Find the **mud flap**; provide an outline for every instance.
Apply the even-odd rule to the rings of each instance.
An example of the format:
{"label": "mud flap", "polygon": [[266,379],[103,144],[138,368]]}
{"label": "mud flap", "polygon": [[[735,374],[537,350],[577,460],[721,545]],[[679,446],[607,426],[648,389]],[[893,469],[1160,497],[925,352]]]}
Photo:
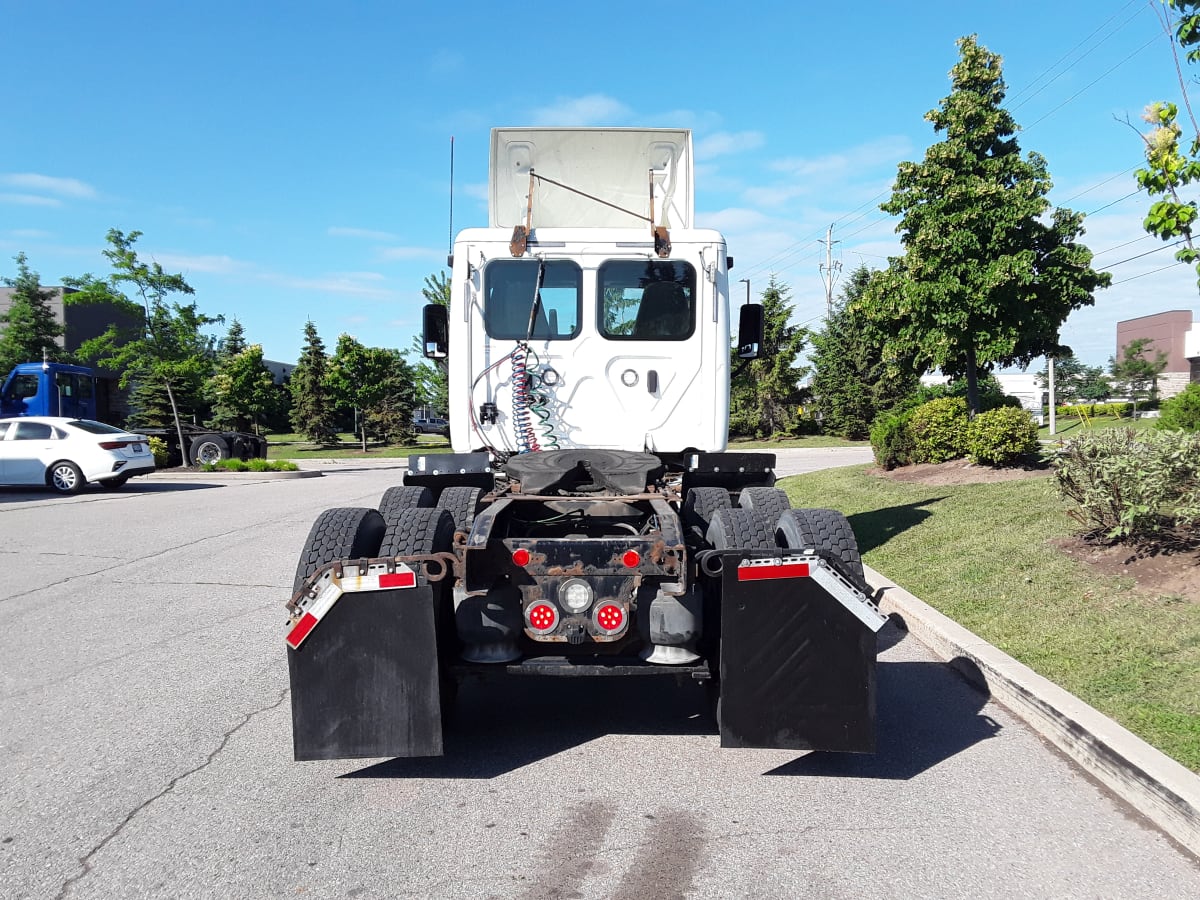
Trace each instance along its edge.
{"label": "mud flap", "polygon": [[885,620],[870,601],[816,557],[756,559],[764,554],[733,550],[722,554],[719,729],[722,747],[795,749],[870,753],[875,751],[876,664],[876,633]]}
{"label": "mud flap", "polygon": [[441,756],[443,751],[434,587],[426,584],[403,590],[382,590],[343,594],[297,649],[288,648],[295,760],[311,760],[372,757]]}

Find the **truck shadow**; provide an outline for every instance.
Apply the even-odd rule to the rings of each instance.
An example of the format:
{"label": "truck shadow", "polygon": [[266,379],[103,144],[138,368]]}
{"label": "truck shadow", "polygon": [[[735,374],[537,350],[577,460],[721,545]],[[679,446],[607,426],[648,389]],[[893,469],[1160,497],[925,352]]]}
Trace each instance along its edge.
{"label": "truck shadow", "polygon": [[998,734],[1001,726],[981,710],[989,697],[973,685],[984,683],[973,662],[961,657],[948,663],[904,661],[878,663],[877,728],[877,753],[870,755],[813,752],[764,774],[778,776],[816,776],[908,780]]}
{"label": "truck shadow", "polygon": [[[454,717],[444,730],[445,756],[436,758],[394,759],[345,773],[342,778],[437,778],[490,779],[614,734],[715,737],[717,730],[704,687],[696,683],[677,684],[673,678],[658,676],[639,678],[527,678],[498,683],[468,683],[462,687]],[[878,662],[877,751],[875,756],[811,752],[764,774],[773,775],[909,779],[997,733],[1000,727],[980,711],[987,699],[947,665],[935,662]],[[891,624],[880,633],[880,652],[908,637]]]}
{"label": "truck shadow", "polygon": [[944,495],[915,502],[846,516],[856,537],[860,553],[865,553],[886,544],[892,537],[917,525],[929,518],[933,513],[924,508],[945,499]]}
{"label": "truck shadow", "polygon": [[53,492],[46,488],[38,486],[6,486],[0,489],[0,505],[14,503],[27,503],[35,501],[90,501],[100,499],[117,499],[131,495],[169,493],[225,487],[227,485],[215,482],[197,483],[146,482],[139,484],[132,482],[118,490],[107,490],[99,486],[89,485],[78,493],[67,495]]}

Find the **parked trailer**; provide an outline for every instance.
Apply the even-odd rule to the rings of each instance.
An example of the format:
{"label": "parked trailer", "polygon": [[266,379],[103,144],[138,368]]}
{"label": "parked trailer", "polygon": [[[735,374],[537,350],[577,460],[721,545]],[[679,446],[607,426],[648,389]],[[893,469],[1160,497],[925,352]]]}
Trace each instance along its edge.
{"label": "parked trailer", "polygon": [[[115,417],[100,399],[111,391],[111,380],[102,378],[91,368],[62,363],[44,362],[18,364],[6,377],[0,390],[0,416],[62,416],[107,421]],[[212,463],[229,458],[266,458],[268,442],[260,436],[243,432],[216,430],[185,423],[182,427],[183,441],[181,445],[178,431],[173,427],[144,427],[136,429],[139,434],[162,439],[168,448],[168,465],[194,465]]]}
{"label": "parked trailer", "polygon": [[[403,484],[388,489],[374,508],[338,508],[322,513],[311,528],[296,571],[287,632],[295,759],[440,755],[443,709],[466,678],[561,677],[668,677],[704,685],[714,699],[722,746],[873,752],[875,745],[875,634],[886,621],[868,595],[855,537],[845,517],[830,509],[795,509],[775,483],[773,454],[727,452],[730,326],[727,247],[720,233],[692,228],[691,133],[682,130],[498,129],[492,132],[490,227],[465,230],[455,240],[450,305],[425,308],[424,354],[449,366],[452,454],[411,456]],[[756,359],[763,339],[761,306],[740,307],[737,355]]]}

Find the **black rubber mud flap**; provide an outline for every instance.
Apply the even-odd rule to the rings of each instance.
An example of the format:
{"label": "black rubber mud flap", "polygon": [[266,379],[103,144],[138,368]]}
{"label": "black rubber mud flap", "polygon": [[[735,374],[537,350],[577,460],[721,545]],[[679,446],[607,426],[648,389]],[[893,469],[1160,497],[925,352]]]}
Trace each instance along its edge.
{"label": "black rubber mud flap", "polygon": [[875,751],[876,675],[876,634],[812,577],[777,577],[748,580],[739,579],[739,564],[748,558],[764,556],[762,552],[732,551],[722,554],[721,590],[720,697],[718,720],[722,747],[791,749],[871,753]]}
{"label": "black rubber mud flap", "polygon": [[443,750],[434,589],[425,583],[414,588],[343,594],[297,650],[287,648],[292,699],[294,754],[297,761],[373,757],[418,757],[443,755]]}

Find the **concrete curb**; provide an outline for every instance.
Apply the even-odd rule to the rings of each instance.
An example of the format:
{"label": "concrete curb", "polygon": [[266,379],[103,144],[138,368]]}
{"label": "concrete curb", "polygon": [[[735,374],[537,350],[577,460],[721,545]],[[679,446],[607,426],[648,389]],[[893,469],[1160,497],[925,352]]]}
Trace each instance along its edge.
{"label": "concrete curb", "polygon": [[271,471],[257,472],[247,471],[243,472],[223,471],[204,472],[200,471],[166,471],[146,476],[155,480],[241,480],[245,479],[266,480],[279,480],[303,478],[321,477],[322,472],[313,470],[300,470],[298,471]]}
{"label": "concrete curb", "polygon": [[1200,857],[1200,777],[1078,698],[986,642],[869,567],[863,568],[883,612],[898,614],[910,633],[1010,710],[1196,856]]}

